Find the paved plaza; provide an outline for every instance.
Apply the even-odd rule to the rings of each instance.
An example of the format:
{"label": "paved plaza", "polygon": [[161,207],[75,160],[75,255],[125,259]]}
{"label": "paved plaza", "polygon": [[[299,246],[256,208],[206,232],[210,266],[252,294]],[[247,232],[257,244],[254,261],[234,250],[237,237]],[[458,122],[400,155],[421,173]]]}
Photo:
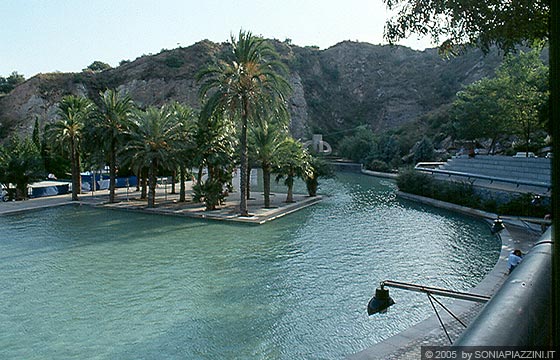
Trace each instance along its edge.
{"label": "paved plaza", "polygon": [[[140,198],[140,192],[132,188],[117,188],[115,203],[109,203],[109,190],[103,190],[81,194],[78,204],[89,205],[123,210],[138,211],[168,215],[256,224],[263,224],[319,202],[323,199],[321,195],[311,197],[306,194],[294,194],[292,203],[286,203],[286,194],[278,193],[272,193],[270,199],[271,203],[269,208],[264,208],[264,195],[259,192],[252,192],[251,197],[248,201],[249,217],[239,217],[239,193],[230,193],[223,204],[219,205],[215,211],[205,211],[205,204],[192,202],[192,191],[190,186],[187,187],[186,202],[179,202],[178,188],[176,193],[172,193],[172,187],[168,186],[158,186],[156,194],[156,206],[152,208],[147,208],[147,200]],[[77,203],[71,201],[71,194],[43,197],[26,200],[0,203],[0,215],[58,206],[68,205]]]}

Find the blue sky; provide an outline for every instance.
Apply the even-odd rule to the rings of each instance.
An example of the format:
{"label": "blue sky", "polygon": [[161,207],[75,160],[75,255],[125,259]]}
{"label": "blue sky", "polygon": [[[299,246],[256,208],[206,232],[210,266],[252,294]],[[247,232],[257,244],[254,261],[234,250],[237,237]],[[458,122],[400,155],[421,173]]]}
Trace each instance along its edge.
{"label": "blue sky", "polygon": [[[162,49],[172,49],[178,46],[188,46],[203,39],[219,42],[227,41],[231,33],[236,33],[242,28],[264,37],[282,40],[291,39],[293,44],[302,46],[315,45],[323,49],[345,40],[360,41],[383,45],[383,27],[388,15],[382,0],[196,0],[0,0],[1,23],[0,28],[0,76],[7,76],[14,70],[28,78],[40,72],[78,72],[97,59],[116,67],[121,60],[132,60],[144,54],[157,53]],[[428,40],[420,40],[414,37],[401,43],[419,50],[433,46]]]}

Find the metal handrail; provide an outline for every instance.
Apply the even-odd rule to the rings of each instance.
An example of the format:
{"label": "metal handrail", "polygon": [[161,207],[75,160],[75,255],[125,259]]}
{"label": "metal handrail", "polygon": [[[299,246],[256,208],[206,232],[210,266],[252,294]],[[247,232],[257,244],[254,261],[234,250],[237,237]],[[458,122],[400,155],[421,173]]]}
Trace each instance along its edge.
{"label": "metal handrail", "polygon": [[552,247],[551,232],[550,228],[509,276],[507,280],[487,304],[478,316],[468,327],[459,339],[454,342],[453,346],[549,346],[551,342],[552,319],[551,315],[552,305]]}
{"label": "metal handrail", "polygon": [[479,179],[488,180],[492,183],[493,181],[515,184],[518,186],[523,185],[533,186],[547,188],[549,191],[551,188],[551,184],[546,182],[542,182],[521,180],[517,180],[485,175],[468,173],[448,170],[436,169],[421,167],[415,167],[416,170],[424,171],[432,173],[442,174],[452,176],[456,176]]}

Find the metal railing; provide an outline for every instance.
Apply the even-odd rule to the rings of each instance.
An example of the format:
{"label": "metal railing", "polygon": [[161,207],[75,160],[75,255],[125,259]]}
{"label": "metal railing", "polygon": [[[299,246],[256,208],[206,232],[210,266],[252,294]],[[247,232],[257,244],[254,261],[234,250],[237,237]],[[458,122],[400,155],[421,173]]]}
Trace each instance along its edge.
{"label": "metal railing", "polygon": [[429,172],[433,174],[441,174],[451,176],[465,177],[469,180],[470,178],[475,179],[488,180],[491,184],[495,181],[498,182],[514,184],[518,187],[521,185],[523,185],[546,188],[549,192],[551,188],[551,184],[546,182],[531,181],[525,180],[518,180],[506,178],[485,175],[468,173],[455,171],[446,170],[430,168],[416,166],[415,169],[420,171]]}
{"label": "metal railing", "polygon": [[507,280],[487,304],[476,319],[468,327],[459,339],[454,342],[453,346],[550,346],[552,341],[552,300],[552,250],[551,229],[549,228],[522,261],[509,276]]}

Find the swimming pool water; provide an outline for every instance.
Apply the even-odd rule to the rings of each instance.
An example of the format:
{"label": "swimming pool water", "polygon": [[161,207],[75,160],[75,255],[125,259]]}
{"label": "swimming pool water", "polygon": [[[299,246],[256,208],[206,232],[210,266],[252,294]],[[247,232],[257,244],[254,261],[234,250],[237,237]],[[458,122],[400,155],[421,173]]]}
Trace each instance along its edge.
{"label": "swimming pool water", "polygon": [[361,350],[406,328],[433,314],[425,295],[397,290],[390,291],[397,304],[386,314],[367,317],[367,304],[380,280],[390,279],[463,290],[473,287],[495,265],[501,245],[482,221],[396,199],[395,186],[391,181],[351,174],[339,174],[337,178],[321,181],[321,192],[330,195],[319,204],[261,226],[251,226],[75,206],[71,206],[0,217],[0,359],[338,359]]}

